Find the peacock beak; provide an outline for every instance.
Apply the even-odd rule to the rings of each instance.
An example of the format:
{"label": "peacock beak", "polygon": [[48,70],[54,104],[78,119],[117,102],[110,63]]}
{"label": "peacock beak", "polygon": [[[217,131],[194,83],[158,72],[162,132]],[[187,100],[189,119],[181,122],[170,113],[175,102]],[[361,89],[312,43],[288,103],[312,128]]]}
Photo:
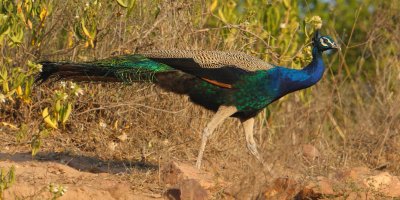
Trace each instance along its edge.
{"label": "peacock beak", "polygon": [[340,46],[336,44],[335,43],[332,47],[332,49],[335,49],[339,51],[341,50]]}

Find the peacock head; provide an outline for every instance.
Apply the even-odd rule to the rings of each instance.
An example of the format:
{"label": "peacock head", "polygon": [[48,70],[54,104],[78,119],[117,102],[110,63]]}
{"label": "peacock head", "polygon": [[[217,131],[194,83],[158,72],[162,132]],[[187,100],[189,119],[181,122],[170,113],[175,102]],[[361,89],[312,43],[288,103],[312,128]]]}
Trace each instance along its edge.
{"label": "peacock head", "polygon": [[335,43],[333,39],[329,36],[319,36],[319,34],[318,29],[315,33],[315,35],[313,41],[313,45],[317,47],[319,51],[323,52],[324,51],[332,49],[340,49],[340,46]]}

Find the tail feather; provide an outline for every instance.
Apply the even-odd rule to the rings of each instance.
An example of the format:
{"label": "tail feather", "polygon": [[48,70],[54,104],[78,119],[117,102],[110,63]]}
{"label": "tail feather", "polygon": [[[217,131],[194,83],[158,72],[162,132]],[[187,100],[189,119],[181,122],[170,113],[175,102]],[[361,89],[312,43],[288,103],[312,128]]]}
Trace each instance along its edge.
{"label": "tail feather", "polygon": [[61,62],[42,62],[42,71],[36,79],[36,82],[42,83],[50,78],[55,77],[59,79],[64,79],[76,81],[91,81],[114,82],[125,82],[129,83],[132,82],[155,81],[155,74],[165,72],[175,71],[168,66],[151,60],[139,55],[127,55],[125,56],[120,56],[92,62],[75,63]]}
{"label": "tail feather", "polygon": [[156,62],[139,55],[128,55],[118,57],[110,58],[102,60],[90,62],[75,63],[61,62],[42,62],[42,72],[36,77],[36,83],[42,83],[50,79],[56,80],[71,80],[81,82],[91,82],[95,81],[106,82],[123,82],[127,83],[136,82],[152,82],[158,85],[165,90],[180,94],[186,94],[190,93],[190,89],[201,82],[202,80],[194,76],[172,68],[164,64]]}
{"label": "tail feather", "polygon": [[36,79],[36,82],[42,83],[53,77],[57,79],[62,79],[78,81],[119,81],[111,72],[110,74],[108,69],[97,68],[93,66],[89,66],[84,64],[74,63],[47,62],[42,62],[42,71]]}

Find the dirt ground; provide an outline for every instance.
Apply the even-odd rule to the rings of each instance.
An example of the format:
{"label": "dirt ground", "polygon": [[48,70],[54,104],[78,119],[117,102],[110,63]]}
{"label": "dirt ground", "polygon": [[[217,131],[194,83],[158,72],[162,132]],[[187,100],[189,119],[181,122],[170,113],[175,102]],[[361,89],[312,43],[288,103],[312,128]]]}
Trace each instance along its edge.
{"label": "dirt ground", "polygon": [[[4,192],[4,199],[50,199],[55,196],[50,190],[50,185],[61,185],[65,190],[65,194],[59,199],[155,199],[162,199],[160,192],[156,191],[135,190],[130,185],[122,171],[127,171],[126,166],[117,163],[108,165],[102,164],[100,160],[82,157],[76,157],[53,153],[47,154],[41,154],[37,159],[33,160],[29,152],[27,153],[19,153],[13,154],[5,153],[1,153],[0,158],[0,166],[4,169],[8,169],[13,165],[16,170],[16,182],[8,189]],[[154,166],[137,166],[143,168],[157,168]],[[108,171],[114,173],[105,173]]]}
{"label": "dirt ground", "polygon": [[[295,170],[279,168],[275,166],[273,170],[273,176],[265,176],[266,172],[255,172],[258,176],[247,177],[240,181],[230,182],[216,171],[204,170],[197,170],[192,163],[183,164],[174,162],[170,164],[154,165],[143,162],[130,163],[126,161],[109,161],[87,156],[78,156],[70,153],[42,152],[33,158],[30,152],[16,152],[15,149],[6,148],[6,152],[0,153],[0,168],[4,170],[15,168],[15,182],[3,194],[3,199],[103,199],[107,200],[122,199],[192,199],[196,200],[211,199],[343,199],[351,200],[356,199],[396,199],[400,197],[400,179],[387,172],[369,169],[365,167],[357,167],[349,169],[336,169],[336,173],[325,176],[306,177]],[[311,145],[303,145],[303,156],[308,159],[316,159],[320,154],[316,148]]]}

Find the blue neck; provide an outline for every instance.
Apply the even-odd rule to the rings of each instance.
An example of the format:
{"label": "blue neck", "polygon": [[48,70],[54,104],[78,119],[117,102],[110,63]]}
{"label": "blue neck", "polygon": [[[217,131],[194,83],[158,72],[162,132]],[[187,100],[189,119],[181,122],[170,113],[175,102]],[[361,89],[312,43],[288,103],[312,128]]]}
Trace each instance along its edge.
{"label": "blue neck", "polygon": [[281,87],[282,95],[309,87],[315,84],[322,78],[325,68],[322,57],[322,52],[317,49],[319,48],[314,47],[312,52],[313,58],[311,62],[304,68],[300,70],[290,69],[286,68],[281,72],[285,75]]}
{"label": "blue neck", "polygon": [[325,70],[325,67],[323,62],[322,53],[323,52],[319,51],[317,47],[314,47],[312,51],[313,60],[304,68],[300,71],[303,71],[308,74],[309,78],[309,85],[306,87],[309,87],[317,83],[322,77]]}

